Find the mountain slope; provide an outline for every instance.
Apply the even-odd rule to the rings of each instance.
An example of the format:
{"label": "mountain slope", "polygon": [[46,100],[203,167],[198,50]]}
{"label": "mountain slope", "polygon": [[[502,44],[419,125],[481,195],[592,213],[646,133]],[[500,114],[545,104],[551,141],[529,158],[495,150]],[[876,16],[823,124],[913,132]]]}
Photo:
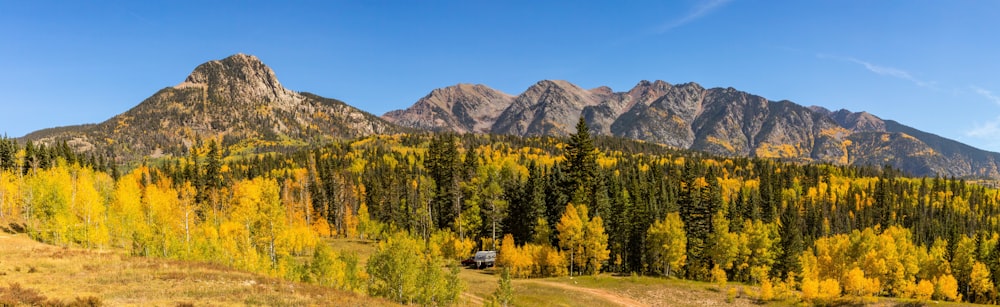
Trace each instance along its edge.
{"label": "mountain slope", "polygon": [[[435,130],[448,130],[460,132],[486,132],[517,135],[565,135],[572,132],[574,122],[582,115],[591,126],[592,132],[604,135],[626,137],[729,156],[745,156],[775,158],[802,162],[815,161],[839,164],[874,165],[889,165],[915,175],[1000,178],[1000,154],[981,150],[891,121],[886,121],[866,112],[830,111],[821,107],[805,107],[789,101],[775,101],[731,88],[704,88],[694,83],[672,85],[662,81],[642,81],[627,92],[615,92],[606,87],[586,90],[565,81],[545,81],[537,83],[512,100],[495,119],[472,122],[466,119],[458,126],[451,124],[460,120],[423,121],[421,126],[400,119],[419,115],[428,118],[456,118],[453,114],[419,107],[420,102],[409,109],[390,112],[384,118],[404,126]],[[489,109],[496,111],[505,100],[489,101]],[[475,130],[464,128],[469,126],[481,127]],[[449,105],[448,101],[437,101],[442,105]],[[471,104],[464,108],[478,108]]]}
{"label": "mountain slope", "polygon": [[198,138],[221,138],[224,145],[236,150],[299,145],[314,141],[396,132],[401,128],[379,118],[336,100],[305,93],[294,92],[281,86],[273,71],[254,56],[237,54],[221,60],[211,61],[200,65],[179,85],[162,89],[133,108],[102,123],[44,130],[28,134],[25,138],[49,143],[64,140],[79,150],[89,150],[127,160],[149,155],[180,155]]}
{"label": "mountain slope", "polygon": [[431,93],[417,101],[413,106],[405,111],[401,110],[385,113],[385,118],[401,125],[426,130],[436,130],[442,127],[448,127],[452,130],[459,132],[488,132],[500,113],[513,101],[514,97],[504,93],[482,85],[459,84],[457,85],[433,90]]}

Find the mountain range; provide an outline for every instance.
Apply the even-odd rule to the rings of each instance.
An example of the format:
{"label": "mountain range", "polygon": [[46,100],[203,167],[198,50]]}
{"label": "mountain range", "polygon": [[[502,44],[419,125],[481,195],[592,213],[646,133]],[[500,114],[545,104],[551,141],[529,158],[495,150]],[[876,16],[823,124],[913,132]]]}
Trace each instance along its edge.
{"label": "mountain range", "polygon": [[673,85],[663,81],[642,81],[628,91],[616,92],[607,87],[584,89],[565,81],[543,80],[514,97],[483,85],[462,84],[434,90],[407,109],[388,112],[382,118],[404,126],[425,130],[504,134],[525,136],[542,135],[562,136],[573,132],[575,123],[582,115],[596,134],[630,138],[725,156],[776,158],[788,161],[882,166],[889,165],[914,175],[998,178],[1000,154],[979,149],[864,112],[833,111],[817,106],[807,107],[788,101],[775,101],[731,88],[705,88],[695,83]]}
{"label": "mountain range", "polygon": [[273,71],[252,55],[239,54],[201,64],[180,84],[162,89],[133,108],[102,123],[47,129],[28,134],[23,138],[48,144],[64,141],[77,150],[113,156],[121,163],[147,156],[181,156],[200,138],[218,139],[231,151],[259,151],[363,136],[420,130],[504,134],[523,136],[563,136],[573,132],[581,115],[595,134],[630,138],[725,156],[776,158],[789,161],[865,165],[889,165],[914,175],[1000,178],[998,153],[985,151],[864,112],[831,111],[821,107],[807,107],[788,101],[775,101],[731,88],[705,88],[695,83],[673,85],[663,81],[642,81],[626,92],[616,92],[607,86],[587,90],[566,81],[542,80],[518,95],[510,95],[483,85],[460,84],[431,91],[407,109],[392,111],[378,117],[337,100],[283,88]]}

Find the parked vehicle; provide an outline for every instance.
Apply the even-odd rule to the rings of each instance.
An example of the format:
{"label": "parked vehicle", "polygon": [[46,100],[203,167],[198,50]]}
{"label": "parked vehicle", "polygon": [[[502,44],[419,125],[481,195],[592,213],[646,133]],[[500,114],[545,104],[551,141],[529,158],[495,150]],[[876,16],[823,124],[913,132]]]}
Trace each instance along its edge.
{"label": "parked vehicle", "polygon": [[476,268],[481,269],[488,267],[493,267],[495,264],[497,252],[495,251],[478,251],[473,257],[472,259]]}
{"label": "parked vehicle", "polygon": [[470,257],[461,261],[461,265],[465,267],[472,267],[476,265],[475,259],[474,256],[472,257]]}

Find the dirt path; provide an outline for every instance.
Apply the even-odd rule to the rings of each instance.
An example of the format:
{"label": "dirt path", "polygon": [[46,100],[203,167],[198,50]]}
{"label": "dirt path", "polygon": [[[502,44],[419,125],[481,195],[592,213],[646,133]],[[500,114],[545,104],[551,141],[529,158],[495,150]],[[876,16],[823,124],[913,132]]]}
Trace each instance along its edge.
{"label": "dirt path", "polygon": [[485,305],[485,301],[481,298],[475,295],[470,293],[465,292],[460,295],[463,297],[467,300],[470,306],[481,306]]}
{"label": "dirt path", "polygon": [[518,280],[524,283],[532,283],[561,289],[571,291],[585,293],[622,306],[632,307],[651,306],[628,297],[600,289],[581,287],[561,283],[538,280],[527,279],[525,280]]}

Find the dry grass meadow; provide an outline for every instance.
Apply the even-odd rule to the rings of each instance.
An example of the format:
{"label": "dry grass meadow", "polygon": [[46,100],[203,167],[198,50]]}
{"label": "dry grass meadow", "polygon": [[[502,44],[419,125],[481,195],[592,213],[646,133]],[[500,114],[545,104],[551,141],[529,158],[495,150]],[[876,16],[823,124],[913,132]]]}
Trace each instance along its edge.
{"label": "dry grass meadow", "polygon": [[4,296],[37,296],[27,304],[90,302],[99,302],[106,306],[230,306],[235,305],[296,306],[371,306],[394,305],[389,301],[312,285],[285,281],[230,269],[216,265],[200,263],[128,256],[116,251],[105,251],[58,247],[33,241],[25,235],[0,233],[0,306]]}

